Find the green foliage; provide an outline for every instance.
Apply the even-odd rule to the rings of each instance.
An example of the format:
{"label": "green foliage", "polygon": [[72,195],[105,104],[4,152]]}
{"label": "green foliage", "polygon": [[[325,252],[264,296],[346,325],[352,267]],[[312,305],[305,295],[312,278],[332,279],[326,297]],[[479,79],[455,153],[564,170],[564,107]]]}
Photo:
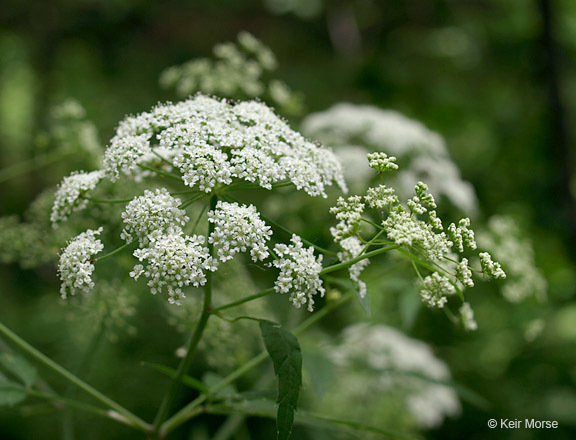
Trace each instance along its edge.
{"label": "green foliage", "polygon": [[278,396],[277,401],[278,405],[277,418],[277,440],[286,440],[290,437],[302,381],[302,356],[300,346],[297,339],[294,335],[277,324],[267,321],[260,321],[260,328],[266,348],[273,362],[274,370],[278,380]]}

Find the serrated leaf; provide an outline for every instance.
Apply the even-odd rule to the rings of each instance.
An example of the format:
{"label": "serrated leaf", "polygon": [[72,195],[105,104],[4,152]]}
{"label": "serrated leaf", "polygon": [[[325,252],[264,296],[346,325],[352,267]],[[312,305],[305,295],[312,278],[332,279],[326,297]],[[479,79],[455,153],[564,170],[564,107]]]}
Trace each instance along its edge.
{"label": "serrated leaf", "polygon": [[0,374],[0,406],[12,406],[24,400],[27,396],[25,388],[21,385],[8,379],[4,375]]}
{"label": "serrated leaf", "polygon": [[277,324],[269,321],[262,320],[260,323],[260,328],[264,341],[266,349],[272,360],[275,373],[278,379],[277,440],[288,440],[291,433],[301,385],[302,385],[302,356],[300,346],[297,339],[294,335]]}
{"label": "serrated leaf", "polygon": [[16,377],[23,381],[24,385],[30,386],[34,384],[37,376],[37,372],[34,366],[31,364],[24,358],[18,355],[11,353],[0,353],[0,363],[5,369]]}

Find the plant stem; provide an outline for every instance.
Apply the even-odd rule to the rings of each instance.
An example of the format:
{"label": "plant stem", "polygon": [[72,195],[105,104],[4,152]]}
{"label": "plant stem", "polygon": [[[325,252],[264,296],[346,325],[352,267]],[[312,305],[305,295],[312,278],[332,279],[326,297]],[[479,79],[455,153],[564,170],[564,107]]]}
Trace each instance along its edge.
{"label": "plant stem", "polygon": [[151,171],[163,176],[182,182],[183,182],[183,179],[177,175],[157,169],[158,168],[149,167],[145,165],[139,164],[137,164],[137,166],[143,169]]}
{"label": "plant stem", "polygon": [[[190,367],[192,360],[211,314],[212,290],[212,272],[207,271],[206,278],[206,282],[204,286],[204,306],[198,322],[195,327],[192,335],[188,344],[186,355],[181,361],[175,376],[168,391],[161,404],[154,421],[153,431],[155,435],[163,437],[160,429],[169,412],[171,405],[180,386],[180,382],[187,372]],[[210,209],[215,209],[218,197],[212,196],[210,203]],[[209,222],[208,229],[208,237],[212,233],[215,227],[213,223]],[[208,243],[209,255],[213,256],[213,244]]]}
{"label": "plant stem", "polygon": [[385,247],[368,252],[360,255],[346,262],[335,264],[327,267],[323,269],[319,274],[322,275],[345,268],[355,263],[363,260],[383,253],[392,250],[400,248],[398,245],[393,245],[391,246]]}
{"label": "plant stem", "polygon": [[94,263],[101,261],[110,257],[120,252],[127,247],[137,242],[137,239],[134,240],[121,246],[107,254],[101,257],[97,258],[91,261]]}
{"label": "plant stem", "polygon": [[[210,389],[209,394],[203,394],[199,396],[165,422],[162,425],[160,430],[161,438],[168,434],[191,418],[203,412],[199,406],[207,400],[209,396],[219,391],[246,373],[260,364],[268,358],[268,353],[264,351],[240,367]],[[353,297],[353,292],[349,292],[336,301],[325,306],[324,308],[317,312],[294,329],[293,333],[297,336],[305,331],[336,308],[345,303]]]}
{"label": "plant stem", "polygon": [[[124,422],[141,431],[148,433],[150,430],[150,425],[119,404],[97,390],[82,380],[29,344],[5,326],[4,324],[0,323],[0,333],[24,351],[41,363],[66,379],[117,413],[121,417],[114,417],[116,420],[125,419]],[[107,411],[110,415],[114,412]]]}
{"label": "plant stem", "polygon": [[71,154],[70,152],[56,151],[43,154],[30,159],[26,160],[10,165],[7,167],[0,170],[0,183],[2,183],[20,175],[34,170],[43,166],[48,165],[59,160],[64,157]]}
{"label": "plant stem", "polygon": [[213,309],[212,308],[212,313],[216,313],[226,309],[238,306],[247,302],[267,296],[275,292],[275,288],[270,288],[263,291],[247,297],[241,299]]}

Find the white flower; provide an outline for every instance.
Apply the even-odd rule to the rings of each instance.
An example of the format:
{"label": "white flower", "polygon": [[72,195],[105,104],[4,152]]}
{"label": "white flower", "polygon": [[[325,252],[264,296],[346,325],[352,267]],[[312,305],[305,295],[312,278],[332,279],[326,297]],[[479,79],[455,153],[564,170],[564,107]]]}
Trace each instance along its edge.
{"label": "white flower", "polygon": [[136,279],[142,274],[146,277],[152,294],[160,293],[165,288],[169,296],[169,302],[179,305],[181,299],[185,297],[182,287],[192,285],[196,287],[206,284],[205,271],[215,269],[207,248],[203,245],[205,241],[204,237],[195,235],[190,237],[182,234],[177,235],[173,234],[165,235],[157,232],[151,236],[151,246],[134,250],[134,256],[147,265],[136,265],[130,276]]}
{"label": "white flower", "polygon": [[446,304],[447,300],[446,296],[451,295],[456,293],[455,287],[452,284],[449,279],[437,272],[433,272],[432,274],[424,278],[423,283],[423,287],[420,293],[422,300],[431,307],[436,307],[441,308]]}
{"label": "white flower", "polygon": [[176,151],[165,156],[182,172],[184,182],[188,185],[209,192],[217,183],[230,184],[234,178],[256,183],[264,188],[271,189],[274,183],[289,181],[312,196],[326,196],[325,189],[334,183],[346,190],[340,163],[329,149],[317,146],[292,129],[263,103],[253,101],[241,102],[235,105],[200,95],[188,100],[174,104],[160,105],[150,111],[122,121],[105,155],[104,163],[107,174],[113,181],[121,173],[130,175],[144,157],[152,152],[150,142],[155,136],[164,152]]}
{"label": "white flower", "polygon": [[400,204],[399,199],[395,192],[394,188],[383,185],[379,185],[378,187],[372,187],[368,188],[366,195],[364,198],[366,202],[371,208],[376,209],[383,209]]}
{"label": "white flower", "polygon": [[113,138],[110,145],[106,150],[103,161],[103,165],[107,175],[112,181],[116,181],[120,177],[120,173],[127,174],[136,168],[140,158],[145,155],[151,152],[149,139],[151,134],[139,134],[137,135],[118,135]]}
{"label": "white flower", "polygon": [[73,295],[79,292],[88,293],[94,286],[91,276],[94,270],[94,265],[90,258],[102,251],[104,247],[101,241],[95,237],[102,233],[102,227],[95,231],[90,229],[85,232],[80,234],[70,241],[67,246],[60,255],[58,272],[62,283],[60,292],[63,299],[69,294]]}
{"label": "white flower", "polygon": [[[337,252],[338,259],[342,262],[347,262],[359,256],[364,248],[364,247],[357,237],[349,237],[339,242],[339,244],[344,250],[344,252]],[[370,260],[366,258],[353,264],[348,268],[351,279],[357,283],[359,287],[359,293],[362,298],[366,296],[367,290],[366,284],[358,278],[366,266],[370,264]]]}
{"label": "white flower", "polygon": [[465,302],[459,309],[460,315],[461,320],[465,330],[469,331],[473,331],[477,330],[478,326],[474,318],[474,313],[469,303]]}
{"label": "white flower", "polygon": [[339,196],[336,207],[330,208],[330,213],[335,214],[336,219],[340,221],[337,226],[331,228],[331,232],[337,242],[355,234],[359,226],[365,206],[362,202],[362,196],[352,196],[345,199]]}
{"label": "white flower", "polygon": [[434,225],[422,221],[417,219],[400,206],[399,208],[391,212],[386,220],[382,224],[389,239],[393,240],[398,245],[417,246],[425,253],[428,258],[435,260],[440,260],[449,253],[452,244],[447,238],[445,233],[438,233],[434,232]]}
{"label": "white flower", "polygon": [[456,267],[456,275],[458,279],[464,286],[472,288],[474,285],[472,278],[472,272],[469,267],[468,263],[468,259],[463,258],[460,263]]}
{"label": "white flower", "polygon": [[154,192],[146,190],[143,196],[139,196],[135,198],[127,205],[125,210],[122,215],[125,227],[121,234],[121,238],[128,242],[137,238],[141,245],[146,245],[152,240],[151,233],[158,231],[162,231],[166,233],[175,234],[181,233],[183,227],[189,219],[186,215],[185,210],[179,208],[180,200],[171,196],[165,188],[161,188],[154,191]]}
{"label": "white flower", "polygon": [[104,176],[103,171],[94,171],[90,172],[74,172],[69,176],[63,179],[56,192],[54,204],[51,211],[50,220],[55,228],[59,222],[66,221],[70,214],[75,211],[79,211],[85,208],[88,202],[87,200],[81,198],[82,195],[95,188],[96,186]]}
{"label": "white flower", "polygon": [[367,152],[377,150],[397,157],[402,164],[401,170],[394,175],[396,191],[403,196],[408,196],[418,181],[425,181],[437,197],[445,197],[455,206],[471,216],[477,211],[477,201],[473,187],[470,183],[463,180],[457,167],[450,158],[442,137],[428,129],[420,123],[391,110],[384,110],[374,107],[340,103],[325,111],[309,115],[302,123],[303,133],[320,141],[333,148],[342,161],[347,180],[356,186],[367,185],[370,177],[370,170],[367,163],[362,166],[362,158]]}
{"label": "white flower", "polygon": [[482,270],[485,274],[495,279],[506,279],[506,274],[501,267],[500,263],[493,261],[491,255],[487,252],[483,252],[479,254]]}
{"label": "white flower", "polygon": [[459,252],[464,252],[464,245],[474,251],[477,247],[473,230],[469,229],[470,223],[470,218],[464,218],[459,221],[458,228],[453,222],[448,228],[448,236],[453,243],[457,248]]}
{"label": "white flower", "polygon": [[307,304],[308,311],[313,311],[314,300],[313,297],[319,293],[322,298],[325,292],[319,275],[322,269],[322,255],[315,257],[313,247],[303,248],[301,237],[293,235],[291,240],[292,244],[288,245],[282,244],[277,244],[274,249],[275,253],[280,258],[273,261],[272,265],[280,270],[280,272],[274,286],[276,293],[290,293],[290,299],[297,308]]}
{"label": "white flower", "polygon": [[214,231],[210,234],[208,241],[213,244],[218,258],[223,262],[232,259],[236,253],[249,251],[254,262],[266,259],[269,255],[266,243],[272,234],[270,227],[266,225],[253,205],[248,206],[218,201],[215,210],[208,213],[208,221],[214,224]]}
{"label": "white flower", "polygon": [[376,152],[368,154],[369,166],[374,169],[380,173],[396,170],[400,167],[395,163],[397,159],[393,156],[389,156],[383,152]]}

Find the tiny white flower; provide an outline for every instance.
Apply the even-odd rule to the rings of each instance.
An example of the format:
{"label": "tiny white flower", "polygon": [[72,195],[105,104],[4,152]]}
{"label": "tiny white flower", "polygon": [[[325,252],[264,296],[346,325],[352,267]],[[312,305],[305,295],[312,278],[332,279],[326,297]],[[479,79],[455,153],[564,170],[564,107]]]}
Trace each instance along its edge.
{"label": "tiny white flower", "polygon": [[383,152],[376,152],[368,154],[369,166],[377,171],[381,173],[383,172],[396,170],[400,167],[395,163],[397,159],[393,156],[389,156]]}
{"label": "tiny white flower", "polygon": [[443,308],[447,301],[447,296],[452,295],[456,293],[455,287],[451,284],[449,279],[437,272],[435,272],[423,279],[423,287],[420,293],[422,300],[431,307]]}
{"label": "tiny white flower", "polygon": [[94,171],[90,172],[74,172],[69,176],[63,179],[56,192],[54,205],[53,205],[50,217],[53,227],[57,227],[58,223],[66,221],[71,213],[77,211],[84,209],[87,205],[88,201],[80,197],[87,192],[93,190],[104,176],[104,171]]}
{"label": "tiny white flower", "polygon": [[73,295],[79,292],[87,293],[94,287],[94,283],[91,277],[94,270],[94,265],[91,258],[103,250],[104,246],[100,240],[95,238],[102,233],[103,227],[96,230],[88,230],[80,234],[70,241],[60,255],[58,271],[60,278],[62,282],[60,291],[62,298],[66,298],[68,294]]}
{"label": "tiny white flower", "polygon": [[191,285],[197,287],[206,284],[205,270],[214,270],[212,260],[209,255],[208,248],[204,246],[205,239],[201,236],[167,235],[162,235],[156,232],[150,246],[134,250],[134,256],[146,265],[138,264],[129,275],[136,279],[142,274],[146,277],[152,294],[156,294],[166,289],[169,296],[169,302],[179,305],[181,299],[185,298],[183,287]]}
{"label": "tiny white flower", "polygon": [[186,214],[185,210],[179,208],[181,203],[179,199],[171,196],[165,188],[161,188],[154,191],[154,192],[146,190],[143,196],[136,197],[127,205],[125,211],[121,214],[125,227],[121,234],[121,238],[128,242],[138,238],[141,245],[147,245],[152,239],[151,235],[153,232],[162,231],[166,233],[177,234],[181,233],[182,227],[187,223],[189,219]]}
{"label": "tiny white flower", "polygon": [[[339,244],[344,250],[344,252],[337,252],[338,259],[342,262],[347,262],[359,256],[364,248],[364,247],[357,237],[349,237],[339,242]],[[353,264],[348,268],[351,279],[357,283],[359,287],[359,293],[362,298],[364,298],[367,292],[367,288],[365,283],[358,278],[366,266],[370,264],[370,260],[366,258]]]}
{"label": "tiny white flower", "polygon": [[232,259],[236,253],[250,251],[253,262],[265,260],[269,255],[267,244],[272,234],[271,230],[260,217],[258,212],[254,206],[241,205],[219,201],[216,206],[215,210],[208,213],[208,221],[214,224],[214,230],[208,238],[209,243],[213,244],[218,258],[223,262]]}
{"label": "tiny white flower", "polygon": [[308,311],[313,311],[314,300],[314,296],[318,294],[323,298],[325,291],[319,275],[322,269],[322,255],[315,257],[313,247],[304,248],[300,237],[294,234],[291,240],[292,244],[288,245],[282,244],[277,244],[274,249],[275,253],[280,258],[273,261],[273,266],[279,269],[280,272],[275,282],[274,288],[277,293],[289,293],[291,302],[298,308],[306,304]]}
{"label": "tiny white flower", "polygon": [[488,252],[483,252],[479,254],[482,270],[485,274],[495,279],[506,279],[506,274],[499,263],[494,261],[491,256]]}

